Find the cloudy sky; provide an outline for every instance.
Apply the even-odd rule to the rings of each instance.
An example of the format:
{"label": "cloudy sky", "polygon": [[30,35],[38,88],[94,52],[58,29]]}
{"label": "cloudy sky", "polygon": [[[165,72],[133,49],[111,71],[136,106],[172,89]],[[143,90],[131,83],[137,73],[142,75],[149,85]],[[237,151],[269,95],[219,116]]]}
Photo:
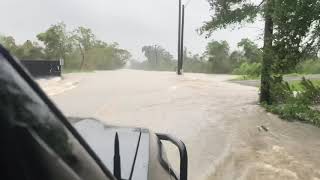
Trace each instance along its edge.
{"label": "cloudy sky", "polygon": [[[0,5],[1,9],[0,14],[1,23],[0,28],[0,33],[6,35],[11,35],[15,37],[18,43],[20,43],[28,39],[34,40],[37,33],[45,31],[50,25],[61,21],[65,22],[70,30],[78,26],[83,26],[91,28],[98,38],[107,42],[118,42],[122,48],[128,49],[132,53],[134,58],[140,60],[144,58],[141,52],[141,46],[148,45],[158,44],[169,50],[176,57],[177,41],[177,22],[178,0],[1,0]],[[241,29],[229,29],[218,31],[211,38],[206,39],[196,33],[196,29],[200,27],[204,21],[210,19],[209,5],[206,0],[191,0],[186,9],[185,40],[185,45],[192,53],[203,53],[207,42],[213,39],[218,40],[227,40],[230,44],[231,49],[236,49],[236,44],[243,38],[247,37],[253,40],[261,43],[259,37],[262,33],[262,23],[258,22],[247,26]]]}

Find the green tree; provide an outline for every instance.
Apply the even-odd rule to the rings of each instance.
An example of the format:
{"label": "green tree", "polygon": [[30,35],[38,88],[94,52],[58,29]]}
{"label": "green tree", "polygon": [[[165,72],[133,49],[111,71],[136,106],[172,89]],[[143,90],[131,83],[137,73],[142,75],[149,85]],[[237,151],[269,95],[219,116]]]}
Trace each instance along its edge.
{"label": "green tree", "polygon": [[114,59],[115,63],[114,62],[115,66],[115,67],[119,68],[124,66],[129,60],[132,56],[130,52],[124,49],[116,48],[115,51]]}
{"label": "green tree", "polygon": [[102,41],[97,41],[94,46],[94,47],[88,50],[87,54],[87,58],[88,62],[87,63],[90,68],[102,70],[106,70],[117,69],[123,67],[131,57],[131,54],[127,50],[119,48],[117,43],[108,44]]}
{"label": "green tree", "polygon": [[48,59],[66,59],[67,55],[71,53],[72,49],[72,39],[66,29],[66,25],[63,23],[57,23],[59,24],[52,25],[49,29],[44,32],[37,35],[38,40],[42,42],[45,46],[44,50],[46,55]]}
{"label": "green tree", "polygon": [[274,28],[275,31],[274,36],[273,47],[274,57],[273,72],[278,75],[286,73],[291,72],[298,63],[307,59],[311,59],[316,57],[319,51],[320,13],[320,1],[314,0],[305,0],[301,1],[295,0],[275,0],[274,6],[275,6],[273,14]]}
{"label": "green tree", "polygon": [[96,38],[91,29],[79,26],[73,33],[73,38],[78,47],[80,51],[82,60],[81,61],[80,69],[83,69],[85,62],[87,52],[94,47],[96,42]]}
{"label": "green tree", "polygon": [[241,51],[236,51],[238,50],[234,51],[230,54],[229,59],[229,60],[232,65],[232,69],[234,69],[240,66],[242,63],[247,61],[243,54],[245,54]]}
{"label": "green tree", "polygon": [[250,63],[260,63],[262,60],[262,52],[254,42],[249,39],[245,38],[246,39],[242,39],[238,44],[237,43],[238,47],[242,48],[244,52],[243,56],[245,57],[247,62]]}
{"label": "green tree", "polygon": [[152,46],[144,46],[142,47],[142,51],[147,59],[148,64],[148,68],[150,68],[156,70],[173,70],[175,65],[174,66],[173,56],[166,50],[163,47],[156,45]]}
{"label": "green tree", "polygon": [[209,36],[215,31],[219,29],[225,28],[229,25],[248,23],[253,23],[260,13],[263,15],[265,19],[264,49],[264,52],[262,64],[261,89],[260,97],[260,101],[270,103],[271,99],[270,97],[271,65],[271,56],[272,52],[270,52],[272,47],[273,25],[272,15],[273,5],[273,0],[262,0],[259,4],[255,4],[251,1],[243,0],[208,0],[211,7],[214,11],[214,13],[211,20],[207,22],[201,27],[200,32],[202,33],[207,32],[207,36]]}
{"label": "green tree", "polygon": [[147,59],[147,62],[148,60],[149,64],[154,64],[152,65],[156,64],[156,57],[157,59],[156,54],[157,54],[155,48],[156,50],[155,46],[143,46],[142,49],[142,51]]}
{"label": "green tree", "polygon": [[207,61],[202,57],[198,54],[192,54],[192,53],[187,51],[187,48],[185,48],[184,53],[184,57],[183,68],[184,72],[189,72],[202,73],[206,73],[210,72],[209,66],[208,65],[208,61]]}
{"label": "green tree", "polygon": [[39,60],[44,58],[45,56],[43,49],[37,42],[33,42],[29,40],[28,39],[25,43],[20,46],[18,46],[17,51],[16,53],[18,58],[24,60]]}
{"label": "green tree", "polygon": [[19,59],[30,59],[35,60],[44,58],[44,54],[43,49],[37,42],[32,42],[29,40],[28,40],[24,43],[21,45],[16,44],[15,39],[11,36],[0,36],[0,43]]}
{"label": "green tree", "polygon": [[229,44],[225,41],[219,41],[221,42],[215,41],[213,41],[208,43],[205,54],[207,56],[208,60],[212,65],[212,71],[215,73],[227,73],[231,72],[231,64],[229,60]]}
{"label": "green tree", "polygon": [[17,47],[15,40],[12,36],[6,36],[0,35],[0,43],[6,48],[14,54],[16,53]]}

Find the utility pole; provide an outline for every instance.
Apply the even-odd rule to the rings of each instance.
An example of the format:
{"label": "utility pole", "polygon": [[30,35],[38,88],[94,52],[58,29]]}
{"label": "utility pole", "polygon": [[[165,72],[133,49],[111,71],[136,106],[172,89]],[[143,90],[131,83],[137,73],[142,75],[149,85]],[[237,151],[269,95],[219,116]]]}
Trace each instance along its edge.
{"label": "utility pole", "polygon": [[159,46],[155,45],[155,59],[156,67],[158,64],[158,47]]}
{"label": "utility pole", "polygon": [[182,8],[182,18],[181,33],[181,43],[180,52],[181,50],[180,55],[180,72],[182,75],[181,69],[182,71],[184,56],[184,28],[185,12],[185,5],[183,5]]}
{"label": "utility pole", "polygon": [[184,47],[184,29],[185,7],[186,6],[181,4],[181,0],[179,0],[179,17],[178,34],[178,56],[177,69],[177,73],[178,75],[182,75],[183,60],[184,59],[183,55]]}
{"label": "utility pole", "polygon": [[181,55],[180,57],[181,49],[180,51],[181,45],[181,3],[182,5],[181,0],[179,0],[179,12],[178,19],[179,17],[178,22],[178,54],[177,69],[177,74],[180,75],[181,75],[180,67]]}

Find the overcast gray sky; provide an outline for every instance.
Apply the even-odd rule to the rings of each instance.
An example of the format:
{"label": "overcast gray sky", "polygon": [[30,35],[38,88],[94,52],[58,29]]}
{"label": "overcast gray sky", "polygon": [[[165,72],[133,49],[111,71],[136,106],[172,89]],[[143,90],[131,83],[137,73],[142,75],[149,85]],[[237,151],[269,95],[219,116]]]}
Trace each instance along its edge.
{"label": "overcast gray sky", "polygon": [[[108,42],[118,42],[122,48],[128,49],[132,53],[134,58],[140,60],[144,58],[141,52],[141,46],[148,45],[158,44],[169,50],[176,57],[177,41],[177,22],[178,0],[1,0],[0,5],[1,9],[0,14],[1,23],[0,28],[0,33],[6,35],[13,35],[19,44],[27,39],[34,40],[37,33],[45,31],[51,24],[63,21],[67,24],[69,30],[79,26],[85,26],[92,29],[99,39]],[[247,37],[255,41],[259,42],[259,37],[262,33],[262,23],[260,22],[250,25],[245,28],[232,30],[231,28],[216,32],[211,38],[207,39],[197,34],[195,30],[200,27],[204,21],[210,19],[209,5],[206,0],[191,0],[186,10],[185,39],[185,45],[192,53],[202,53],[205,49],[207,42],[213,39],[218,40],[227,40],[230,44],[231,49],[235,49],[237,43],[243,38]]]}

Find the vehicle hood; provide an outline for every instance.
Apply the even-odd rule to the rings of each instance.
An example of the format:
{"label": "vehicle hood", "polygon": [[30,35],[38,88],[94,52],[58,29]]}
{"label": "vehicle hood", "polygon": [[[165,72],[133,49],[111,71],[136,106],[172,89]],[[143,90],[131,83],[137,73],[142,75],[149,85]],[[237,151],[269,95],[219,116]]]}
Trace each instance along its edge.
{"label": "vehicle hood", "polygon": [[[89,118],[90,119],[74,119],[73,117],[72,121],[74,126],[80,134],[87,142],[92,149],[93,149],[100,159],[107,167],[110,171],[114,172],[114,158],[115,136],[117,132],[119,139],[119,148],[121,164],[121,179],[129,179],[132,170],[132,179],[147,180],[148,178],[148,171],[149,149],[149,132],[147,129],[135,128],[128,128],[112,126],[108,126],[97,120]],[[136,158],[135,164],[134,162],[135,156]]]}

